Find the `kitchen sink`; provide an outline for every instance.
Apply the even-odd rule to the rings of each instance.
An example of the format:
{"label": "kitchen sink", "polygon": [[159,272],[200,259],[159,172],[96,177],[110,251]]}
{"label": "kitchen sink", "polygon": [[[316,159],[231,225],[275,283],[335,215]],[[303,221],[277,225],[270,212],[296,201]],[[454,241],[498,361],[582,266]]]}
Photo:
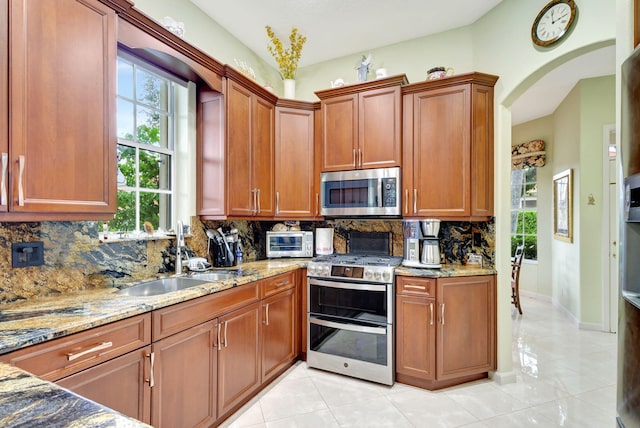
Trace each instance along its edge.
{"label": "kitchen sink", "polygon": [[116,293],[118,294],[130,296],[151,296],[164,294],[189,288],[195,286],[211,282],[211,279],[200,279],[181,277],[168,277],[142,283],[126,288],[121,289]]}

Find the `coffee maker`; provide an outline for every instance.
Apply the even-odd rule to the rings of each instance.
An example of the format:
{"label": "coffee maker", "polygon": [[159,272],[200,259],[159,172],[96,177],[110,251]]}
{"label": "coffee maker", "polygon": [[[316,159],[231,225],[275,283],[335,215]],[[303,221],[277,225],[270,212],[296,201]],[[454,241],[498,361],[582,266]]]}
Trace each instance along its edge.
{"label": "coffee maker", "polygon": [[440,258],[439,241],[438,236],[440,224],[440,220],[434,219],[426,219],[424,220],[403,220],[404,254],[402,265],[409,267],[428,268],[441,268]]}

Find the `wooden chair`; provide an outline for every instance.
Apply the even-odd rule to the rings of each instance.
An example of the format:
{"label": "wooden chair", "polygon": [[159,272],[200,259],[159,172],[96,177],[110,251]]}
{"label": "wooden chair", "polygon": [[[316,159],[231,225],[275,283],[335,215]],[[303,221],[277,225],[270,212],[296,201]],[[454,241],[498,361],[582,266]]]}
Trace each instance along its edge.
{"label": "wooden chair", "polygon": [[519,245],[516,249],[514,257],[512,259],[511,285],[512,291],[512,302],[518,310],[520,315],[522,315],[522,310],[520,302],[519,293],[519,283],[520,273],[522,262],[524,255],[524,245]]}

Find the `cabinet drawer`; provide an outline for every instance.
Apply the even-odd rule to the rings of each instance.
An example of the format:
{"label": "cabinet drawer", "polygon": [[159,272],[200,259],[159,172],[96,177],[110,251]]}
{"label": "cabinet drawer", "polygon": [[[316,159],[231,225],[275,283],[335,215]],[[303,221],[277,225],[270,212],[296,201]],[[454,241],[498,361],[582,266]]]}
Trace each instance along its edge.
{"label": "cabinet drawer", "polygon": [[410,295],[435,298],[436,294],[436,279],[432,278],[400,277],[396,277],[396,293],[403,295]]}
{"label": "cabinet drawer", "polygon": [[1,360],[21,368],[50,381],[55,381],[149,344],[151,340],[151,314],[143,314],[61,338],[22,349],[3,356]]}
{"label": "cabinet drawer", "polygon": [[265,298],[274,294],[294,287],[296,280],[296,275],[297,271],[292,271],[287,273],[286,273],[262,280],[261,293],[261,298]]}
{"label": "cabinet drawer", "polygon": [[236,309],[259,300],[258,282],[253,282],[189,301],[153,311],[152,315],[153,329],[153,342],[212,319]]}

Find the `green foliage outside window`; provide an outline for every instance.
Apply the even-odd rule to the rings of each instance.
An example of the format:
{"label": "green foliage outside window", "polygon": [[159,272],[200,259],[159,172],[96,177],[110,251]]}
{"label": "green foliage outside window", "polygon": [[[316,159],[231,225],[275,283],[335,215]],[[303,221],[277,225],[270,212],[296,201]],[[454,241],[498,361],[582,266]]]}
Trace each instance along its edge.
{"label": "green foliage outside window", "polygon": [[518,216],[516,230],[524,232],[521,234],[512,234],[511,239],[511,255],[515,254],[516,246],[524,244],[524,259],[537,260],[537,211],[533,210],[529,210],[527,211],[519,211]]}

